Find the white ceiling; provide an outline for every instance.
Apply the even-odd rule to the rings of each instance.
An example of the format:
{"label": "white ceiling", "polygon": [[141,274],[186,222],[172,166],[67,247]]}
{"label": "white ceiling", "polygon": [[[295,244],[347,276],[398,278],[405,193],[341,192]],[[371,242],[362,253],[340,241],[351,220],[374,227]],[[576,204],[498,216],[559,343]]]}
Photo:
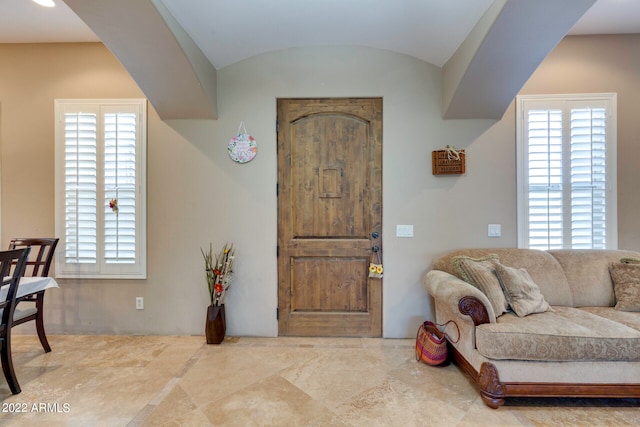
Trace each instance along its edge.
{"label": "white ceiling", "polygon": [[410,55],[442,66],[462,42],[494,0],[304,0],[252,1],[162,0],[178,21],[210,60],[217,69],[257,54],[289,47],[323,45],[356,45],[387,49]]}
{"label": "white ceiling", "polygon": [[[410,55],[439,66],[444,65],[494,0],[233,0],[161,0],[213,64],[218,69],[251,56],[288,47],[323,45],[357,45],[386,49]],[[44,8],[28,0],[0,0],[0,43],[51,42],[74,42],[99,41],[94,33],[60,0],[54,8]],[[599,0],[572,29],[570,34],[599,34],[640,33],[640,0]]]}

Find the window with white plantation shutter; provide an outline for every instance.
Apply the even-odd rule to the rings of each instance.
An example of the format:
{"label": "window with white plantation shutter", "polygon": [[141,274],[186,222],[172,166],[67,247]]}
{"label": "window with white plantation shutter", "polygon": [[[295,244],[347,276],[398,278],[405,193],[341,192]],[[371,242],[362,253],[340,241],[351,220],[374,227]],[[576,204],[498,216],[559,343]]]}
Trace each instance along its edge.
{"label": "window with white plantation shutter", "polygon": [[56,100],[56,234],[60,239],[60,256],[56,256],[56,277],[109,278],[146,278],[146,100],[131,100]]}
{"label": "window with white plantation shutter", "polygon": [[586,94],[582,95],[547,95],[518,96],[517,101],[518,214],[518,247],[537,249],[605,249],[617,247],[616,147],[615,116],[616,94]]}

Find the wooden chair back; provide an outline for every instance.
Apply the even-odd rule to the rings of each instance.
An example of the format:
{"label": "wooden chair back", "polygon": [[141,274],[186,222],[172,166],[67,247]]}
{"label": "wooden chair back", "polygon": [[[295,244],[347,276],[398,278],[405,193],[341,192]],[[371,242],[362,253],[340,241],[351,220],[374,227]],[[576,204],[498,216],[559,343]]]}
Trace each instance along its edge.
{"label": "wooden chair back", "polygon": [[59,240],[58,238],[15,238],[10,241],[9,250],[31,247],[30,257],[25,264],[24,276],[29,276],[33,277],[37,276],[44,277],[48,276],[50,267],[52,262],[56,247]]}
{"label": "wooden chair back", "polygon": [[[6,297],[0,300],[0,310],[2,310],[0,329],[0,340],[3,339],[10,328],[16,303],[16,298],[19,278],[23,275],[21,273],[23,270],[31,248],[24,248],[22,249],[4,251],[0,251],[0,276],[2,279],[2,286],[8,286]],[[16,267],[11,275],[12,264]]]}

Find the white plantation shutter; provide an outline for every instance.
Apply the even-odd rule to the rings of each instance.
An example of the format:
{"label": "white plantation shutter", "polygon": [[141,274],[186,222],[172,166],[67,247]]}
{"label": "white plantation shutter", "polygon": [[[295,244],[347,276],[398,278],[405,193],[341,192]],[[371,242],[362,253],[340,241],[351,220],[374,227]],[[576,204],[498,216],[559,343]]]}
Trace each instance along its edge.
{"label": "white plantation shutter", "polygon": [[[136,239],[136,115],[131,113],[110,113],[105,115],[105,132],[104,142],[105,146],[104,161],[104,198],[105,215],[104,240],[105,262],[110,263],[135,263]],[[109,208],[109,202],[113,199],[117,200],[118,210],[117,214]]]}
{"label": "white plantation shutter", "polygon": [[562,138],[562,110],[553,110],[532,110],[528,112],[528,145],[527,149],[528,161],[528,220],[529,248],[561,248],[563,244],[563,227]]}
{"label": "white plantation shutter", "polygon": [[96,113],[78,113],[64,113],[64,198],[65,204],[64,221],[65,239],[64,256],[67,263],[96,263],[96,238],[97,214],[96,210],[97,190],[97,117]]}
{"label": "white plantation shutter", "polygon": [[[56,257],[56,277],[111,278],[146,278],[146,102],[142,100],[56,100],[56,235],[61,238],[60,244],[64,252],[64,257]],[[117,212],[110,207],[110,200],[117,200]]]}
{"label": "white plantation shutter", "polygon": [[541,96],[518,96],[518,215],[519,225],[518,246],[536,249],[601,249],[617,247],[616,181],[615,94],[599,95]]}
{"label": "white plantation shutter", "polygon": [[570,150],[571,172],[571,210],[572,214],[571,233],[571,247],[578,249],[605,249],[607,236],[606,229],[606,220],[607,212],[606,201],[607,197],[606,192],[606,147],[607,143],[606,132],[607,113],[605,108],[577,108],[571,110],[571,146]]}

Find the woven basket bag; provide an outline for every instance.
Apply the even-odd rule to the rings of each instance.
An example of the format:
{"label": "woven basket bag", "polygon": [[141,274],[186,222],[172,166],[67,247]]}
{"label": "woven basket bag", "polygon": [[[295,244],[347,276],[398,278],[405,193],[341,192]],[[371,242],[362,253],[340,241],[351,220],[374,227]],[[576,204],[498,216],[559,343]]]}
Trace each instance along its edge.
{"label": "woven basket bag", "polygon": [[[430,321],[426,321],[419,327],[416,338],[416,360],[421,361],[429,365],[436,366],[442,364],[447,360],[448,354],[446,334],[442,331],[438,329],[438,325]],[[443,326],[456,322],[450,321],[440,326]]]}

